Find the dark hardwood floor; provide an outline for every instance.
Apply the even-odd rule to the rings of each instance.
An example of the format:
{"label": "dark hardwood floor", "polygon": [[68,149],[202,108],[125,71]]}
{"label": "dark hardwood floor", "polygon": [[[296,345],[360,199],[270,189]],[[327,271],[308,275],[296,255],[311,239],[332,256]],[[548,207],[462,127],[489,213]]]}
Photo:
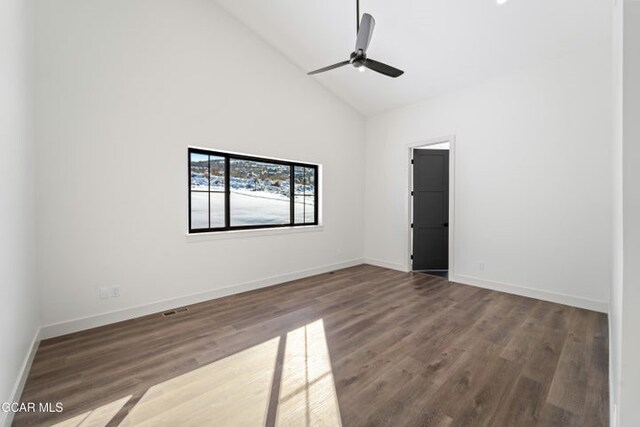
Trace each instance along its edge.
{"label": "dark hardwood floor", "polygon": [[606,315],[576,308],[458,284],[433,276],[399,272],[367,265],[363,265],[191,306],[188,311],[167,317],[157,314],[41,342],[22,397],[23,402],[63,402],[64,413],[17,413],[13,425],[168,425],[220,426],[225,425],[464,426],[608,426],[608,340]]}

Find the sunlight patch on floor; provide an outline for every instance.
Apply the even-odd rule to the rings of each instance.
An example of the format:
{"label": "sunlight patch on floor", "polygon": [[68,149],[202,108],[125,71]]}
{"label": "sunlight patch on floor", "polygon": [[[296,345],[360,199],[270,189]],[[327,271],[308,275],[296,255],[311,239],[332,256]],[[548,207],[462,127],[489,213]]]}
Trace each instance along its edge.
{"label": "sunlight patch on floor", "polygon": [[[323,321],[320,319],[280,336],[267,341],[156,385],[148,389],[126,416],[119,426],[253,426],[263,426],[268,422],[281,426],[341,426],[341,419]],[[86,426],[104,426],[115,417],[132,396],[124,398],[60,423],[55,427]],[[278,396],[271,396],[273,390],[279,390]]]}
{"label": "sunlight patch on floor", "polygon": [[54,425],[51,427],[99,427],[107,425],[110,420],[116,415],[129,400],[133,396],[128,396],[79,415]]}
{"label": "sunlight patch on floor", "polygon": [[148,391],[127,416],[120,426],[206,426],[210,425],[223,426],[257,426],[264,425],[266,420],[280,336],[270,340],[152,387]]}
{"label": "sunlight patch on floor", "polygon": [[287,338],[277,411],[277,425],[288,426],[341,426],[341,418],[323,322],[321,319],[288,333]]}

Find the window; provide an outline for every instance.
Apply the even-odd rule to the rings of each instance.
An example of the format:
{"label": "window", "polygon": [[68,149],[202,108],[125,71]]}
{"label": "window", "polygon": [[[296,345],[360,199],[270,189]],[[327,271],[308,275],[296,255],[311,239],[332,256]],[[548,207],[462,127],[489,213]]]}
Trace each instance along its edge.
{"label": "window", "polygon": [[276,160],[189,148],[189,232],[194,233],[231,230],[312,225],[318,225],[318,165]]}

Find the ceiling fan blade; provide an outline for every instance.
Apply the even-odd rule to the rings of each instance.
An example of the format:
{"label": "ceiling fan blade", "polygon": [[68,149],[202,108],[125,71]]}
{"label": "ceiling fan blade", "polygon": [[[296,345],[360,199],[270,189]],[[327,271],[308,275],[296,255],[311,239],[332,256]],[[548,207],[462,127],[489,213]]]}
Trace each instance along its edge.
{"label": "ceiling fan blade", "polygon": [[360,50],[365,54],[370,43],[375,25],[375,19],[368,13],[363,14],[356,40],[355,52],[358,52]]}
{"label": "ceiling fan blade", "polygon": [[327,71],[331,70],[350,64],[350,60],[346,60],[329,66],[312,71],[308,73],[308,75],[312,75],[321,73]]}
{"label": "ceiling fan blade", "polygon": [[386,64],[368,58],[363,62],[365,67],[377,72],[393,78],[396,78],[402,75],[404,71],[395,68]]}

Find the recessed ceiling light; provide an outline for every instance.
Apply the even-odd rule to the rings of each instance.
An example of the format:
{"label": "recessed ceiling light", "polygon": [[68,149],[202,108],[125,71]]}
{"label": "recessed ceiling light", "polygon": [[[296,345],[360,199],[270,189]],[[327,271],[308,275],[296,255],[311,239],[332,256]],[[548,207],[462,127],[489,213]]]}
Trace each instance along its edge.
{"label": "recessed ceiling light", "polygon": [[506,4],[508,0],[496,0],[497,4],[500,5]]}

